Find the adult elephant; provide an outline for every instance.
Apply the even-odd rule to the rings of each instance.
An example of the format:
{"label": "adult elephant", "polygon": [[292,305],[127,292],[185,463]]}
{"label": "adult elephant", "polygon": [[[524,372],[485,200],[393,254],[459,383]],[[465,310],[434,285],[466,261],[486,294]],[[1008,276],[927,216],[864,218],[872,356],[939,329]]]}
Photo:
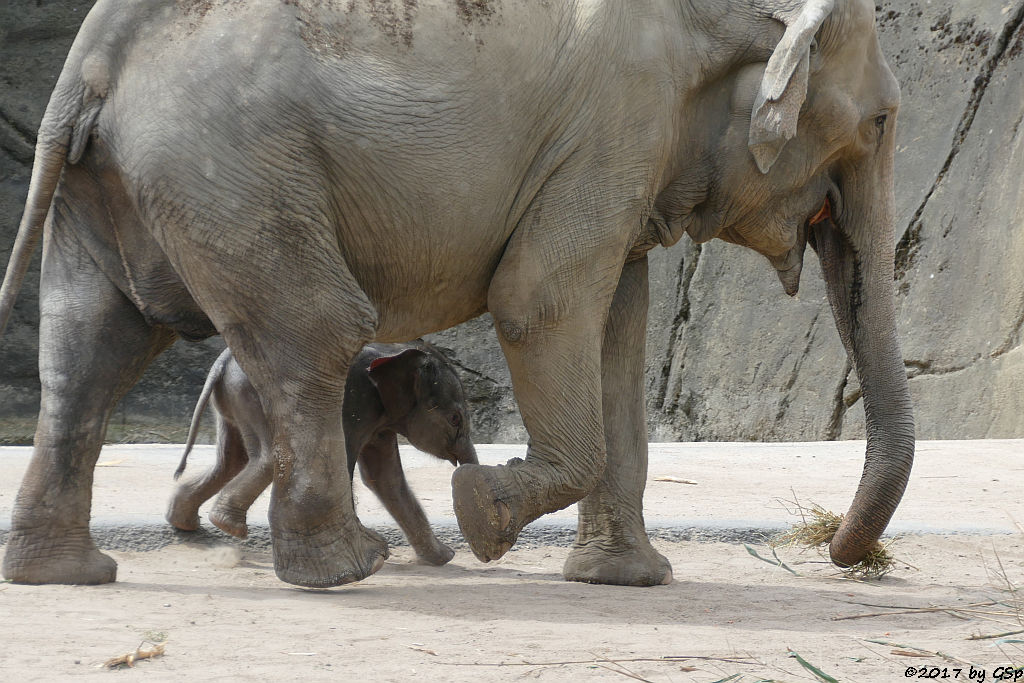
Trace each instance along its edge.
{"label": "adult elephant", "polygon": [[867,411],[868,448],[861,485],[830,552],[839,565],[860,560],[886,527],[907,483],[914,445],[911,406],[894,326],[892,199],[893,126],[900,92],[876,42],[872,4],[863,0],[575,0],[423,0],[413,3],[324,0],[100,0],[82,25],[42,121],[26,210],[0,298],[0,321],[6,321],[35,241],[44,234],[41,294],[41,406],[34,454],[16,501],[3,571],[14,582],[100,583],[115,579],[116,563],[96,550],[88,530],[92,474],[112,407],[150,361],[178,336],[193,340],[220,332],[255,386],[269,415],[276,466],[270,514],[276,574],[289,583],[322,587],[358,580],[378,570],[387,554],[385,541],[357,521],[344,461],[341,409],[347,366],[365,342],[408,339],[492,312],[530,440],[527,458],[501,467],[462,466],[453,478],[456,515],[473,552],[485,562],[502,556],[527,522],[580,500],[579,535],[563,571],[572,580],[644,586],[671,581],[671,566],[648,542],[641,513],[647,454],[642,375],[648,289],[646,252],[655,245],[718,237],[759,251],[775,266],[787,292],[796,293],[806,242],[819,253],[839,332],[856,363]]}

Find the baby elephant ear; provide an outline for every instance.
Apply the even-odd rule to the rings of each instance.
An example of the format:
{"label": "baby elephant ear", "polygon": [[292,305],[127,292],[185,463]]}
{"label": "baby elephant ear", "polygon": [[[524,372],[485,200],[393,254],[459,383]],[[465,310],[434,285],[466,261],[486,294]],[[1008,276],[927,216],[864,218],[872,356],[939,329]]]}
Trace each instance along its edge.
{"label": "baby elephant ear", "polygon": [[786,24],[786,30],[768,62],[752,111],[748,145],[760,171],[766,174],[778,157],[786,142],[796,135],[798,115],[807,94],[809,67],[809,50],[816,33],[833,8],[835,0],[807,0],[801,8],[791,11],[775,11],[772,16]]}
{"label": "baby elephant ear", "polygon": [[397,360],[397,365],[401,365],[403,361],[407,362],[423,354],[418,349],[410,348],[405,349],[398,353],[390,355],[385,355],[374,359],[369,365],[369,370],[372,372],[388,364],[395,363]]}
{"label": "baby elephant ear", "polygon": [[382,356],[373,360],[368,367],[368,375],[377,390],[387,414],[394,418],[400,418],[408,414],[416,404],[416,378],[422,360],[426,354],[421,350],[414,348],[407,348],[395,354]]}

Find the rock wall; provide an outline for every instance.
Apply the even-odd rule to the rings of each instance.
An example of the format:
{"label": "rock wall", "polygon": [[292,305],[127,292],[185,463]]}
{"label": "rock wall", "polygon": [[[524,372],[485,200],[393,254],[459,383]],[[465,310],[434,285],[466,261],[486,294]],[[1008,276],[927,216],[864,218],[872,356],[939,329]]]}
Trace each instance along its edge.
{"label": "rock wall", "polygon": [[[93,0],[1,0],[0,5],[0,256],[5,269],[27,195],[36,131],[67,52]],[[107,437],[112,441],[141,442],[184,441],[193,407],[209,367],[224,346],[219,337],[199,344],[177,343],[152,364],[139,384],[123,399],[111,419]],[[27,275],[9,325],[0,342],[0,443],[31,443],[39,399],[37,362],[39,250]],[[211,426],[202,436],[211,438],[212,420],[206,420]]]}
{"label": "rock wall", "polygon": [[[897,229],[901,237],[897,257],[899,324],[921,438],[1024,437],[1024,25],[1024,0],[880,0],[876,8],[882,44],[903,89],[896,164]],[[672,249],[651,252],[651,301],[646,380],[652,440],[807,440],[863,437],[864,426],[856,377],[843,353],[811,250],[798,299],[787,298],[763,257],[717,240],[699,247],[685,240]],[[91,0],[9,0],[0,7],[0,253],[9,254],[28,185],[34,133],[67,49]],[[155,362],[112,419],[110,440],[181,441],[206,371],[222,344],[217,339],[198,344],[179,343]],[[487,315],[429,338],[457,363],[474,410],[474,430],[478,441],[522,441],[526,436],[511,394],[510,380]],[[0,443],[30,440],[38,401],[36,357],[38,262],[24,286],[12,323],[0,344]]]}

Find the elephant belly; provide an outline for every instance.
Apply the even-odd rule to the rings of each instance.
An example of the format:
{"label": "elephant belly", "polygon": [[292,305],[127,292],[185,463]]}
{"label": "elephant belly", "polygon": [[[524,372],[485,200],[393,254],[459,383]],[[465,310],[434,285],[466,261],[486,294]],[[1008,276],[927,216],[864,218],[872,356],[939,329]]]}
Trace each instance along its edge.
{"label": "elephant belly", "polygon": [[382,342],[396,342],[409,341],[424,335],[452,327],[484,313],[486,309],[486,288],[483,288],[483,296],[467,296],[460,292],[452,293],[442,297],[424,297],[412,296],[401,298],[378,304],[379,323],[376,340]]}
{"label": "elephant belly", "polygon": [[378,313],[377,341],[386,342],[408,341],[429,333],[449,328],[486,312],[488,288],[502,249],[487,249],[481,244],[479,250],[443,249],[437,244],[421,244],[407,236],[418,232],[414,227],[404,232],[405,239],[398,235],[388,242],[398,244],[413,242],[414,246],[396,256],[395,263],[381,253],[389,251],[382,247],[376,251],[376,260],[369,254],[365,259],[356,252],[348,252],[350,266]]}

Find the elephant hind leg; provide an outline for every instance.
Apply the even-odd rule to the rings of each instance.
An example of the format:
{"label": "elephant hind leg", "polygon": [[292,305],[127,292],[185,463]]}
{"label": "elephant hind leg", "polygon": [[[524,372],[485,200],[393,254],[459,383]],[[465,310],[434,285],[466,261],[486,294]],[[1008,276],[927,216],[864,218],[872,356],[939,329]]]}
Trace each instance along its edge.
{"label": "elephant hind leg", "polygon": [[602,357],[603,411],[607,453],[607,463],[601,482],[578,505],[579,526],[577,538],[562,571],[566,580],[605,584],[639,586],[666,584],[673,580],[669,561],[652,547],[645,530],[642,503],[647,473],[647,442],[643,380],[648,288],[647,262],[646,258],[625,265],[605,329]]}
{"label": "elephant hind leg", "polygon": [[[189,260],[177,265],[197,302],[223,335],[233,355],[259,397],[265,416],[273,480],[269,515],[276,574],[285,582],[312,587],[328,587],[360,580],[380,569],[387,556],[387,541],[359,523],[353,504],[342,426],[342,406],[348,366],[360,349],[376,335],[377,312],[354,278],[339,249],[336,234],[323,217],[312,214],[309,206],[287,205],[244,216],[220,216],[216,225],[188,227],[188,234],[214,230],[220,238],[199,254],[175,247],[169,252],[189,254]],[[266,223],[288,215],[286,224]],[[252,254],[252,259],[237,259],[239,253]],[[171,237],[179,240],[185,229]],[[251,206],[259,209],[256,196]]]}
{"label": "elephant hind leg", "polygon": [[45,237],[40,290],[40,355],[41,403],[33,454],[15,502],[2,575],[17,583],[99,584],[116,580],[116,562],[98,551],[89,532],[93,471],[103,442],[108,420],[116,403],[139,378],[150,361],[171,344],[176,336],[168,329],[150,327],[135,307],[102,272],[75,237],[67,215],[56,217]]}
{"label": "elephant hind leg", "polygon": [[[282,581],[310,587],[327,587],[358,581],[380,569],[388,555],[386,540],[360,523],[354,508],[342,427],[342,406],[348,363],[373,333],[352,328],[348,317],[325,321],[302,315],[303,302],[291,301],[284,303],[293,315],[289,324],[230,326],[223,329],[225,339],[260,396],[267,413],[269,455],[250,462],[251,472],[260,476],[270,470],[273,484],[269,513],[275,570]],[[276,311],[265,318],[255,312],[246,319],[272,321],[279,318]],[[333,285],[312,284],[313,291],[330,292]],[[256,290],[276,294],[273,283]],[[267,483],[261,479],[259,489]]]}

